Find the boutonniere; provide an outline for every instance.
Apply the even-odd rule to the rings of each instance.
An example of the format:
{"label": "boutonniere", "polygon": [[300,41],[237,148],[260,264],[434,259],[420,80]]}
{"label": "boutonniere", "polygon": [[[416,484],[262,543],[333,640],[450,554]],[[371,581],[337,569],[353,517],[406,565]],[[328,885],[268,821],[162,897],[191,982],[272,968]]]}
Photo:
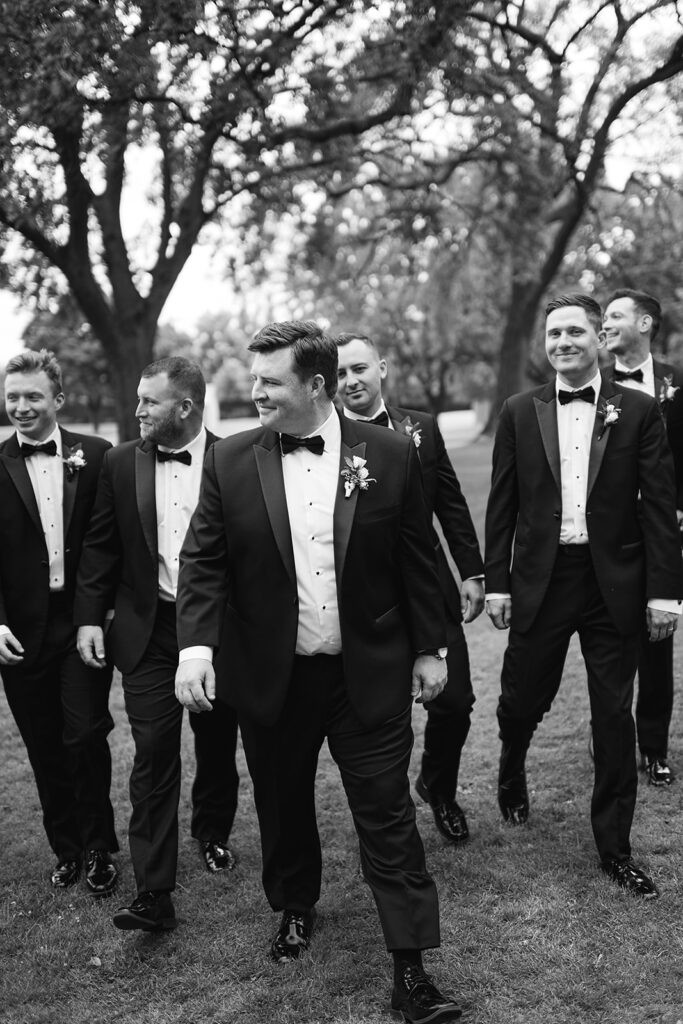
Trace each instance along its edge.
{"label": "boutonniere", "polygon": [[668,375],[663,377],[663,382],[660,389],[659,398],[659,403],[664,404],[670,402],[673,400],[679,387],[673,385],[673,375]]}
{"label": "boutonniere", "polygon": [[78,472],[87,465],[82,448],[77,444],[68,449],[69,453],[68,457],[62,459],[66,468],[68,477],[71,478]]}
{"label": "boutonniere", "polygon": [[621,409],[613,404],[603,401],[598,410],[598,415],[602,421],[602,428],[597,439],[601,440],[607,429],[618,422],[621,413]]}
{"label": "boutonniere", "polygon": [[404,425],[404,433],[413,440],[416,448],[419,448],[422,442],[421,433],[422,429],[419,424],[413,424],[409,416]]}
{"label": "boutonniere", "polygon": [[362,490],[366,490],[371,482],[376,482],[375,478],[369,477],[369,472],[366,467],[366,460],[358,456],[354,456],[351,458],[345,456],[346,468],[342,470],[340,475],[344,478],[345,498],[349,498],[356,487]]}

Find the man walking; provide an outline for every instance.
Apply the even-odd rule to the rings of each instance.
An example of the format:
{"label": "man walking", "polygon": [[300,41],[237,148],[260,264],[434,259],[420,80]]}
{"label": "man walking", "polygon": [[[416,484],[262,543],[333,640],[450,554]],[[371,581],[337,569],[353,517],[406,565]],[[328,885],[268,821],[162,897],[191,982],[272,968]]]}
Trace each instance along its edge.
{"label": "man walking", "polygon": [[46,834],[58,861],[51,875],[52,887],[63,890],[78,882],[85,858],[85,884],[90,896],[110,896],[116,884],[117,871],[110,854],[118,850],[110,799],[111,759],[107,737],[114,725],[108,707],[112,671],[96,672],[83,665],[78,655],[72,614],[78,562],[95,495],[100,465],[110,443],[101,438],[71,433],[58,425],[58,414],[65,401],[60,367],[52,351],[25,351],[11,359],[5,370],[5,411],[16,432],[0,445],[0,664],[8,703],[22,736],[36,780]]}
{"label": "man walking", "polygon": [[[336,337],[339,359],[339,394],[347,417],[387,427],[410,438],[415,446],[420,460],[432,543],[435,549],[447,620],[447,660],[448,682],[442,694],[428,703],[421,771],[414,785],[418,793],[430,805],[438,831],[451,843],[464,842],[469,834],[467,819],[456,799],[461,754],[470,728],[471,712],[474,702],[467,646],[462,623],[474,620],[484,608],[483,563],[469,509],[446,449],[436,418],[424,412],[385,405],[381,385],[387,374],[387,365],[368,336],[347,332]],[[435,514],[462,581],[460,592],[431,520]]]}
{"label": "man walking", "polygon": [[[175,911],[170,893],[175,889],[178,846],[178,809],[181,780],[180,748],[182,709],[175,698],[174,681],[178,652],[176,636],[176,593],[180,548],[197,501],[204,455],[216,438],[202,424],[205,383],[199,367],[185,358],[171,357],[150,364],[142,371],[136,412],[142,438],[113,448],[104,461],[92,522],[83,548],[75,609],[79,650],[85,663],[95,668],[106,664],[104,627],[109,608],[115,611],[106,640],[108,656],[122,673],[125,704],[136,748],[130,783],[132,810],[129,839],[138,892],[132,904],[117,911],[113,922],[118,928],[157,931],[176,927]],[[213,872],[233,869],[236,860],[227,843],[237,805],[238,775],[235,767],[236,715],[223,702],[216,702],[212,715],[189,716],[195,736],[197,768],[193,790],[192,835],[198,840],[206,868]]]}

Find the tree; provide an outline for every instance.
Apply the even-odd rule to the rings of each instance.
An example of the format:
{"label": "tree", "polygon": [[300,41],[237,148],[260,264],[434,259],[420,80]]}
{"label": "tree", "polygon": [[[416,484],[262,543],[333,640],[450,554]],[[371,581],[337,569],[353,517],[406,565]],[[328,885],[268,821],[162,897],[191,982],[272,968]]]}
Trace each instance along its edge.
{"label": "tree", "polygon": [[[286,197],[295,202],[299,183],[323,175],[363,134],[408,121],[423,107],[430,71],[444,59],[450,33],[463,24],[474,0],[432,4],[422,0],[271,0],[163,0],[69,0],[0,0],[0,220],[6,241],[20,238],[24,257],[12,266],[14,286],[40,293],[41,284],[57,270],[102,345],[109,365],[121,439],[136,434],[130,405],[142,366],[151,359],[158,320],[169,294],[206,225],[224,215],[235,228]],[[151,179],[141,187],[135,168],[152,165]],[[125,199],[132,188],[138,191],[136,208],[126,214]]]}

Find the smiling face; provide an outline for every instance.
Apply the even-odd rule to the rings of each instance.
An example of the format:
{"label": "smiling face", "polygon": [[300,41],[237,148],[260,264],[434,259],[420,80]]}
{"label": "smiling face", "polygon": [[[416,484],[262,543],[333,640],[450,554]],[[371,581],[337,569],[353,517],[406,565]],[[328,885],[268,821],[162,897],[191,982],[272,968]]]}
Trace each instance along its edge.
{"label": "smiling face", "polygon": [[62,393],[55,394],[53,385],[45,370],[22,373],[9,373],[5,380],[5,404],[8,417],[13,426],[25,436],[36,442],[41,442],[50,436],[56,425],[58,412],[65,400]]}
{"label": "smiling face", "polygon": [[639,353],[643,346],[648,346],[652,320],[650,316],[639,311],[633,300],[629,297],[621,297],[611,301],[605,311],[603,322],[607,350],[618,356],[623,356],[632,353]]}
{"label": "smiling face", "polygon": [[251,367],[252,395],[262,425],[278,432],[283,432],[302,437],[312,433],[328,417],[331,403],[324,392],[325,381],[320,373],[305,381],[301,379],[294,365],[291,349],[285,347],[256,353]]}
{"label": "smiling face", "polygon": [[345,407],[360,415],[370,417],[379,411],[382,398],[382,381],[387,377],[387,365],[385,360],[380,358],[376,350],[364,341],[357,338],[338,348],[338,393]]}
{"label": "smiling face", "polygon": [[138,403],[135,414],[139,423],[141,439],[172,448],[182,447],[190,438],[186,438],[186,421],[188,413],[188,399],[182,397],[169,381],[167,373],[160,373],[153,376],[141,378],[138,390]]}
{"label": "smiling face", "polygon": [[580,388],[594,377],[598,369],[598,352],[604,345],[604,340],[598,337],[598,332],[592,324],[583,308],[579,306],[569,306],[556,309],[549,313],[546,321],[545,344],[547,357],[562,382],[573,388]]}

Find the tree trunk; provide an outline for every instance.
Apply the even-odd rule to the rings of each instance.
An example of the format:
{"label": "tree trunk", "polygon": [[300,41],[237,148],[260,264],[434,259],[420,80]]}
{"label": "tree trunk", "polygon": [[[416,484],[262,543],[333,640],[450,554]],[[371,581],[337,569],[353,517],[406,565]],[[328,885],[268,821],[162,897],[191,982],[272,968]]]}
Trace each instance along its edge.
{"label": "tree trunk", "polygon": [[528,385],[526,366],[542,292],[527,281],[513,282],[508,314],[504,329],[499,359],[499,369],[496,393],[484,432],[490,434],[494,433],[501,406],[510,395],[523,391]]}
{"label": "tree trunk", "polygon": [[139,427],[135,415],[137,404],[137,390],[142,369],[154,359],[153,352],[156,329],[156,324],[150,329],[146,323],[125,323],[117,333],[117,352],[112,354],[108,352],[112,389],[115,404],[118,433],[118,442],[136,439],[139,435]]}

